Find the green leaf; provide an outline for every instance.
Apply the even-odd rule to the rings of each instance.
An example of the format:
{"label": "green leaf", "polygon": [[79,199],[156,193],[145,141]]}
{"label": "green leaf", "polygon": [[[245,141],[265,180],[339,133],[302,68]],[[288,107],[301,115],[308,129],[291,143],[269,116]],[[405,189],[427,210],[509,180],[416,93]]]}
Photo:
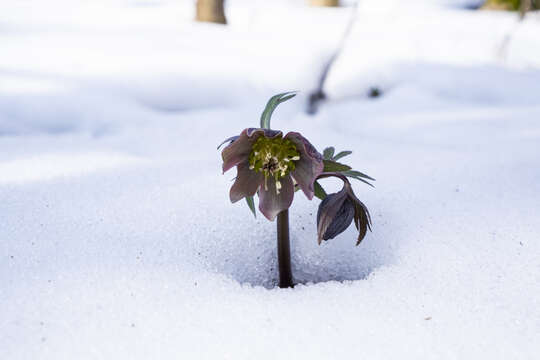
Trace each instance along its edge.
{"label": "green leaf", "polygon": [[349,175],[363,178],[370,179],[368,180],[376,181],[375,179],[365,174],[355,170],[349,170],[351,171],[346,171],[342,172],[346,175]]}
{"label": "green leaf", "polygon": [[327,194],[323,187],[320,185],[318,181],[315,181],[314,184],[314,195],[318,198],[322,200],[327,196]]}
{"label": "green leaf", "polygon": [[349,155],[352,154],[352,151],[342,151],[335,155],[332,160],[336,161],[339,160],[339,159]]}
{"label": "green leaf", "polygon": [[330,160],[323,160],[324,166],[324,172],[342,172],[346,171],[351,170],[351,167],[347,165],[343,164]]}
{"label": "green leaf", "polygon": [[256,218],[256,212],[255,207],[254,200],[252,196],[246,196],[246,202],[248,206],[252,212],[255,218]]}
{"label": "green leaf", "polygon": [[334,156],[335,148],[333,147],[327,147],[323,152],[323,158],[327,160],[332,160],[333,154]]}
{"label": "green leaf", "polygon": [[260,123],[260,127],[264,129],[270,129],[270,122],[273,112],[277,106],[281,103],[286,101],[296,96],[296,92],[287,92],[281,93],[273,96],[269,100],[266,105],[266,106],[261,115]]}

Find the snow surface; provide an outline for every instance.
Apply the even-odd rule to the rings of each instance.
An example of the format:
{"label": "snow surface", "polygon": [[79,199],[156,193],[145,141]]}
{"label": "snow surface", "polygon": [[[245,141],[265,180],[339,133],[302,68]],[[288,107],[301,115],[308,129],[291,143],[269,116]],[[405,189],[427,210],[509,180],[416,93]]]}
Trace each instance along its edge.
{"label": "snow surface", "polygon": [[[3,1],[0,16],[0,196],[0,359],[334,359],[338,358],[401,359],[536,359],[540,350],[540,37],[540,18],[533,13],[520,24],[512,13],[464,10],[476,1],[417,1],[405,8],[402,1],[362,1],[357,10],[350,6],[337,9],[309,9],[301,2],[227,1],[228,27],[192,23],[192,1],[107,1]],[[356,248],[353,227],[332,241],[317,246],[315,221],[318,199],[310,202],[298,193],[291,211],[293,272],[298,285],[293,289],[276,289],[275,226],[259,215],[255,220],[243,204],[230,205],[227,194],[234,171],[221,176],[218,143],[246,127],[255,126],[266,99],[274,93],[294,89],[303,90],[298,98],[280,106],[273,119],[274,128],[300,131],[320,149],[330,145],[355,150],[348,163],[377,178],[375,190],[355,183],[356,192],[373,213],[373,232]],[[314,117],[304,113],[307,94],[316,86],[321,70],[337,45],[353,10],[357,19],[325,87],[329,99]],[[384,96],[370,100],[366,95],[375,86]]]}

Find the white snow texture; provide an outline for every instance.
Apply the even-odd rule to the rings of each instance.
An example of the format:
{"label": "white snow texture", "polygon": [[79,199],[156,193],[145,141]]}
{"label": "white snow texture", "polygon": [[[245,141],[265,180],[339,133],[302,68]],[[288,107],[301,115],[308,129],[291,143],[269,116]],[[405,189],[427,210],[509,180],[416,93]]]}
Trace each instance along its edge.
{"label": "white snow texture", "polygon": [[[309,8],[304,1],[226,0],[228,26],[194,23],[194,1],[168,0],[1,0],[0,21],[0,360],[54,359],[539,359],[540,350],[540,26],[540,15],[531,12],[521,23],[515,13],[468,9],[479,1],[368,0],[334,9]],[[319,200],[308,201],[299,191],[290,212],[294,289],[277,289],[275,224],[258,215],[255,219],[243,202],[231,205],[227,196],[235,170],[221,175],[221,156],[215,145],[245,128],[257,126],[260,113],[271,94],[300,89],[300,96],[279,106],[272,121],[273,128],[300,132],[320,150],[329,145],[353,152],[346,162],[376,178],[375,189],[354,182],[355,192],[371,211],[374,229],[357,248],[354,225],[334,239],[317,246],[315,217]],[[305,112],[308,93],[316,88],[322,68],[338,45],[351,15],[357,19],[325,83],[326,100],[312,117]],[[383,94],[376,99],[367,96],[375,87]],[[325,180],[331,189],[338,189],[339,183]]]}

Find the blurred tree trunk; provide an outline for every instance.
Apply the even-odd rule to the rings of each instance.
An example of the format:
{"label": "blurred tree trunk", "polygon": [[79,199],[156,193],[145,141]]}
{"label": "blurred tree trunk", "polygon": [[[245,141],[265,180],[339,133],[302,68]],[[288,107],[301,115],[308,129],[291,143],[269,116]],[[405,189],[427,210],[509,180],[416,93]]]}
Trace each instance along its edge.
{"label": "blurred tree trunk", "polygon": [[540,1],[538,0],[521,0],[519,11],[520,13],[520,17],[523,18],[528,11],[534,10],[538,10],[540,7]]}
{"label": "blurred tree trunk", "polygon": [[196,20],[198,21],[219,23],[222,24],[226,24],[226,20],[224,10],[224,0],[197,0],[196,11]]}
{"label": "blurred tree trunk", "polygon": [[521,0],[519,10],[520,14],[520,18],[523,19],[528,11],[537,10],[540,8],[540,0]]}
{"label": "blurred tree trunk", "polygon": [[309,4],[312,6],[327,6],[334,7],[339,6],[339,0],[309,0]]}
{"label": "blurred tree trunk", "polygon": [[523,18],[527,12],[531,10],[532,6],[532,0],[521,0],[520,7],[519,6],[520,17]]}

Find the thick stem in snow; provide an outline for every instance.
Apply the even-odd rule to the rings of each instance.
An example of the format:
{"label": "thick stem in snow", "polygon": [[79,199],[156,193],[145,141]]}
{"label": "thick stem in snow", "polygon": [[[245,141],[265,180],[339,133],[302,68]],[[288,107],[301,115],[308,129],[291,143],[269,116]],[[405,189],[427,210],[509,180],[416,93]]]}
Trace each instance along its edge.
{"label": "thick stem in snow", "polygon": [[277,215],[277,251],[278,257],[279,279],[279,288],[286,288],[293,287],[290,250],[289,231],[288,210],[284,210]]}

